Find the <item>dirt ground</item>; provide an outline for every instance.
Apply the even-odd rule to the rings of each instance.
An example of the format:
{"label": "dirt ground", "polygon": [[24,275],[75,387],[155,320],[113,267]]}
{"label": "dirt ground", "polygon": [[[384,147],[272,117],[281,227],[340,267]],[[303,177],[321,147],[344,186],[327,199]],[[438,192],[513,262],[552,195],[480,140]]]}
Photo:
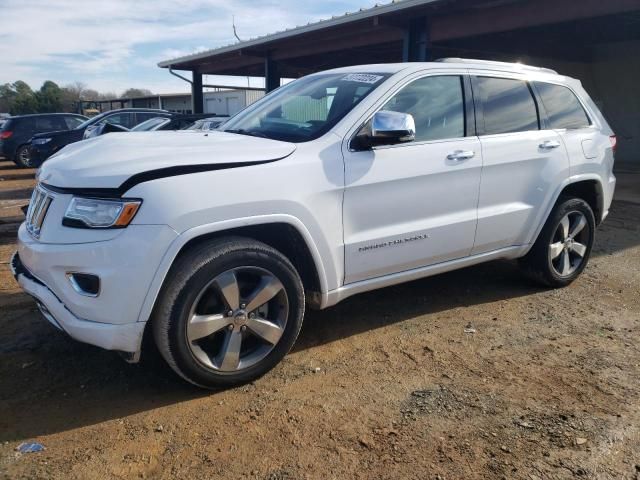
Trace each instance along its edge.
{"label": "dirt ground", "polygon": [[[248,386],[214,393],[200,391],[183,383],[152,354],[145,354],[141,365],[127,365],[115,354],[72,341],[42,320],[31,299],[20,292],[7,266],[21,214],[17,206],[26,203],[32,184],[32,172],[14,169],[5,161],[0,168],[0,478],[107,479],[115,478],[302,479],[560,479],[567,478],[640,479],[640,204],[632,194],[614,203],[610,218],[599,230],[592,262],[581,278],[568,288],[555,291],[542,289],[522,278],[514,262],[496,262],[354,297],[324,312],[309,312],[295,350],[271,373]],[[24,441],[39,441],[47,448],[44,452],[18,455],[15,448]],[[640,174],[625,177],[628,192],[640,186]]]}

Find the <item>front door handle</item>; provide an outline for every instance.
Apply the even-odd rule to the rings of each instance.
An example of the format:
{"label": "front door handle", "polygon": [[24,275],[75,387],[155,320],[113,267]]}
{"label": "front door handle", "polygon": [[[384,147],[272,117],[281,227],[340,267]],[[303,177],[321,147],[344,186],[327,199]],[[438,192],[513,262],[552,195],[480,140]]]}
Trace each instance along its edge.
{"label": "front door handle", "polygon": [[554,149],[560,147],[560,142],[556,141],[547,140],[539,145],[539,148],[546,150]]}
{"label": "front door handle", "polygon": [[470,151],[456,150],[448,155],[447,158],[448,160],[457,161],[464,161],[472,158],[476,155],[474,151]]}

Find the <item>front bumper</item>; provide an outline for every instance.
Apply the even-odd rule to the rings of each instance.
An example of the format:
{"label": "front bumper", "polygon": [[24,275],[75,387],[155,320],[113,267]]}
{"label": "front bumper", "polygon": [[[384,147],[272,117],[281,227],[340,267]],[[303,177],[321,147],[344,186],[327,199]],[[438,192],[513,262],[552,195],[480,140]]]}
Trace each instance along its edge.
{"label": "front bumper", "polygon": [[95,322],[82,319],[75,316],[45,284],[37,278],[23,265],[17,251],[12,258],[10,264],[13,275],[22,289],[36,300],[38,307],[45,318],[57,328],[65,332],[71,337],[81,342],[90,344],[110,350],[114,350],[133,354],[139,352],[145,322],[138,322],[118,325]]}

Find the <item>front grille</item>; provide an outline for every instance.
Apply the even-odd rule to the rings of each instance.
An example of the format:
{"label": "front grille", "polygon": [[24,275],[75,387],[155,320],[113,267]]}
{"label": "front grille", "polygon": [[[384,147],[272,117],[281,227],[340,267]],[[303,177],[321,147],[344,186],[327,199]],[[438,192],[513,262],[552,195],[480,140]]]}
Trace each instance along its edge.
{"label": "front grille", "polygon": [[48,210],[53,199],[53,197],[49,195],[45,189],[38,185],[34,190],[28,207],[26,218],[26,228],[29,233],[36,238],[39,238],[42,226]]}

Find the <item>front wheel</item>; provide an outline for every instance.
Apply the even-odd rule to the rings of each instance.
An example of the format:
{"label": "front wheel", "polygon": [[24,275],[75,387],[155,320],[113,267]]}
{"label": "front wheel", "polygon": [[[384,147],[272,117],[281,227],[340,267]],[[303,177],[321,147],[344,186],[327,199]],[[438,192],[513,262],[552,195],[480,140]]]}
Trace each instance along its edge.
{"label": "front wheel", "polygon": [[587,265],[595,238],[595,218],[590,205],[580,198],[561,197],[550,215],[532,249],[521,261],[524,268],[534,279],[547,286],[554,287],[563,287],[569,284],[577,278]]}
{"label": "front wheel", "polygon": [[304,290],[298,274],[287,258],[276,250],[260,242],[241,238],[216,239],[200,245],[191,252],[180,257],[170,271],[151,320],[156,343],[163,357],[176,373],[188,381],[202,387],[211,388],[242,384],[261,376],[275,366],[288,352],[293,345],[301,328],[304,312]]}

